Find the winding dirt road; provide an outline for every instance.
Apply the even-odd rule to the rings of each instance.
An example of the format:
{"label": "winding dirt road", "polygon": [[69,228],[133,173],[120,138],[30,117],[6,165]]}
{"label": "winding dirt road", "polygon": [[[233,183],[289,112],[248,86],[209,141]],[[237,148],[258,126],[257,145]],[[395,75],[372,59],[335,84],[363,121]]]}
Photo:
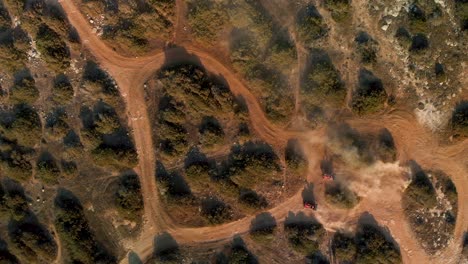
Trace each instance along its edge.
{"label": "winding dirt road", "polygon": [[[155,156],[153,147],[151,123],[146,109],[143,85],[167,61],[172,63],[189,59],[186,53],[194,55],[193,60],[197,60],[211,73],[223,77],[233,92],[244,97],[249,109],[252,127],[263,140],[274,145],[284,145],[290,137],[298,137],[308,143],[307,148],[313,149],[325,139],[325,129],[302,133],[286,131],[268,121],[256,98],[230,68],[224,65],[207,53],[190,46],[169,49],[162,52],[155,52],[142,57],[134,58],[121,56],[105,45],[93,32],[91,27],[72,0],[61,0],[60,2],[70,22],[76,29],[84,46],[94,55],[102,67],[115,79],[126,104],[129,126],[132,130],[139,158],[139,164],[135,169],[140,178],[144,200],[145,224],[141,236],[130,249],[139,255],[143,261],[152,256],[154,236],[164,231],[169,232],[180,244],[203,243],[218,243],[229,240],[236,233],[241,234],[248,231],[252,215],[234,222],[212,227],[194,228],[177,227],[170,219],[160,204],[154,175],[155,169]],[[385,223],[400,246],[404,263],[457,263],[456,256],[460,256],[462,235],[468,226],[468,210],[466,203],[468,199],[468,188],[467,169],[463,163],[467,162],[467,140],[450,146],[441,147],[430,132],[417,124],[413,114],[402,111],[395,111],[373,118],[346,120],[354,127],[386,127],[391,131],[399,151],[399,161],[414,159],[425,168],[438,168],[449,174],[457,187],[459,206],[454,240],[450,244],[439,256],[428,257],[412,235],[402,211],[400,197],[383,200],[371,196],[350,212],[334,216],[333,212],[325,207],[316,213],[326,227],[333,228],[327,221],[331,223],[336,220],[354,223],[361,212],[368,211],[381,223]],[[302,210],[301,194],[299,193],[269,211],[279,222],[283,221],[289,211]],[[316,152],[310,151],[309,180],[320,178]],[[389,182],[389,187],[398,187],[393,191],[401,195],[401,191],[396,183]],[[126,257],[121,263],[128,262]]]}

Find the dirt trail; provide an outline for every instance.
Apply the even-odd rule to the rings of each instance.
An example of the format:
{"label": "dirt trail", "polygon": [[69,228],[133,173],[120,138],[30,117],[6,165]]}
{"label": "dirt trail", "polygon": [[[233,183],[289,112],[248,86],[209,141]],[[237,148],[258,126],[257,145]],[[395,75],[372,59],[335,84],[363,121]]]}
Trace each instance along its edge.
{"label": "dirt trail", "polygon": [[[260,137],[268,143],[276,145],[285,143],[289,137],[300,137],[304,140],[323,135],[321,130],[300,134],[283,130],[269,122],[255,97],[239,79],[233,74],[231,70],[210,55],[190,46],[172,49],[138,58],[132,58],[121,56],[110,49],[93,33],[91,27],[75,5],[69,0],[60,1],[70,22],[77,30],[85,47],[89,49],[101,65],[116,81],[125,100],[129,119],[129,125],[132,129],[136,147],[140,158],[136,169],[142,185],[142,194],[145,200],[145,227],[140,238],[131,248],[135,252],[144,260],[150,257],[153,249],[154,236],[163,231],[169,232],[180,244],[203,243],[218,243],[228,240],[236,233],[242,234],[248,231],[252,216],[233,222],[217,226],[198,228],[182,228],[174,226],[160,204],[154,175],[155,167],[155,157],[153,148],[151,123],[146,110],[143,83],[168,60],[174,62],[188,59],[185,51],[198,57],[202,65],[211,73],[222,76],[235,94],[239,94],[244,97],[248,106],[252,125]],[[439,168],[451,175],[459,194],[459,209],[454,242],[440,255],[430,260],[434,263],[455,263],[454,256],[459,254],[462,234],[467,227],[468,211],[464,203],[468,200],[467,169],[456,161],[466,161],[466,141],[447,147],[440,147],[432,134],[417,124],[413,114],[402,112],[394,112],[374,118],[348,120],[355,127],[386,126],[392,133],[400,153],[400,160],[414,159],[425,168]],[[326,219],[328,214],[344,221],[354,221],[362,211],[368,211],[374,215],[379,222],[388,223],[390,231],[400,245],[405,263],[429,263],[426,255],[412,236],[402,211],[399,198],[386,201],[365,199],[358,209],[350,213],[340,214],[326,208],[319,209],[317,215]],[[302,209],[300,192],[278,206],[268,211],[280,222],[284,219],[288,212]],[[312,174],[319,171],[315,162],[311,169],[310,180],[319,179],[320,175]],[[311,160],[317,160],[316,156]],[[127,262],[126,258],[121,262]]]}

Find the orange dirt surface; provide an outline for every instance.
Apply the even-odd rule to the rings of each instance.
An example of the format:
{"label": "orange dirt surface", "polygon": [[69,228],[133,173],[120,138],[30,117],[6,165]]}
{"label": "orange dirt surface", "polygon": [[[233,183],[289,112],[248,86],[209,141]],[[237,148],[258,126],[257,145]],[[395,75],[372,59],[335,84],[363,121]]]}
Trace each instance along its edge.
{"label": "orange dirt surface", "polygon": [[[59,0],[71,23],[76,28],[84,47],[92,53],[100,64],[115,80],[126,104],[126,111],[139,157],[139,163],[135,170],[139,174],[144,200],[145,224],[140,236],[133,244],[128,245],[128,250],[136,253],[144,261],[152,256],[154,237],[161,232],[169,232],[180,245],[200,243],[223,243],[232,238],[234,234],[242,234],[248,232],[253,215],[222,225],[197,228],[186,228],[176,226],[167,215],[160,201],[154,175],[156,165],[150,120],[146,109],[143,86],[150,76],[167,62],[188,61],[187,53],[195,56],[208,72],[223,77],[234,94],[242,95],[245,99],[249,109],[252,127],[263,140],[275,146],[284,145],[290,137],[296,137],[304,141],[309,159],[309,181],[320,182],[319,160],[323,153],[323,146],[326,142],[325,129],[321,128],[306,132],[290,132],[269,122],[257,100],[244,83],[230,68],[206,52],[187,44],[182,48],[169,48],[164,51],[155,51],[141,57],[125,57],[116,53],[95,35],[91,27],[72,0]],[[375,117],[363,118],[352,118],[345,120],[357,128],[387,127],[393,135],[399,154],[398,159],[402,161],[414,159],[424,168],[438,168],[450,175],[458,191],[458,212],[454,238],[450,243],[439,255],[431,256],[427,255],[414,237],[406,220],[401,204],[401,194],[404,189],[403,180],[396,176],[390,179],[392,173],[397,173],[402,167],[389,168],[389,174],[381,178],[379,191],[370,191],[354,209],[347,211],[320,206],[315,214],[326,228],[332,230],[342,223],[355,224],[361,212],[369,212],[383,225],[387,226],[400,247],[404,263],[458,263],[461,250],[463,232],[468,228],[468,209],[466,203],[468,199],[468,172],[465,164],[468,162],[468,139],[449,146],[441,146],[430,131],[418,124],[414,115],[404,111],[394,110]],[[289,211],[298,211],[303,209],[301,193],[299,192],[269,211],[279,223],[283,221]],[[182,31],[183,20],[178,13],[176,36]],[[185,7],[180,7],[180,0],[178,4],[177,13],[185,12]],[[316,188],[319,194],[323,188],[320,184]],[[323,197],[316,197],[319,204]],[[124,258],[121,262],[128,263],[128,259]]]}

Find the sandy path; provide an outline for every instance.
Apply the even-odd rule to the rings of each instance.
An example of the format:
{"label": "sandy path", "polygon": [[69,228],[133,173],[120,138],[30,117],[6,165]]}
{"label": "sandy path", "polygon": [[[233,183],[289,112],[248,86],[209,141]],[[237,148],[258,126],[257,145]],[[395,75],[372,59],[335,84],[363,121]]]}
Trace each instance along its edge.
{"label": "sandy path", "polygon": [[[150,121],[146,110],[143,85],[146,80],[168,60],[174,62],[188,59],[183,49],[177,48],[137,58],[124,57],[116,53],[106,46],[97,36],[92,33],[92,29],[74,4],[69,0],[61,0],[61,4],[68,16],[70,22],[77,30],[85,47],[89,49],[103,67],[116,81],[125,100],[129,119],[129,125],[132,129],[136,147],[139,155],[139,163],[136,169],[142,185],[142,193],[145,200],[145,226],[140,239],[130,248],[144,260],[151,256],[154,236],[163,231],[171,233],[180,244],[216,242],[230,239],[234,233],[244,233],[248,231],[252,216],[233,222],[218,226],[198,228],[181,228],[175,226],[160,205],[154,176],[155,160]],[[466,141],[449,147],[440,148],[431,133],[418,125],[413,115],[406,113],[391,113],[376,118],[349,120],[353,126],[380,126],[387,125],[394,137],[400,153],[400,159],[405,160],[413,158],[425,168],[439,168],[451,175],[459,194],[459,210],[454,242],[436,258],[432,259],[433,263],[455,263],[454,256],[459,254],[462,233],[467,227],[468,216],[465,203],[467,199],[467,169],[457,162],[466,158]],[[186,46],[185,51],[196,56],[207,71],[223,77],[234,93],[242,95],[245,99],[249,109],[252,126],[263,140],[274,145],[284,144],[290,136],[298,136],[304,140],[321,135],[323,131],[319,130],[305,134],[299,134],[283,130],[269,122],[256,99],[243,83],[234,75],[230,69],[208,54],[190,46]],[[399,199],[392,199],[383,203],[379,200],[375,201],[368,199],[359,206],[360,210],[354,210],[352,214],[341,216],[344,221],[352,221],[361,211],[369,211],[380,221],[388,224],[392,234],[399,243],[405,263],[428,263],[428,258],[413,238],[404,218]],[[300,192],[269,211],[280,223],[288,212],[302,209]],[[317,212],[326,219],[327,214],[334,215],[326,207]],[[319,175],[309,175],[310,179],[319,179]],[[314,167],[311,171],[319,171]],[[393,223],[387,219],[392,219]]]}

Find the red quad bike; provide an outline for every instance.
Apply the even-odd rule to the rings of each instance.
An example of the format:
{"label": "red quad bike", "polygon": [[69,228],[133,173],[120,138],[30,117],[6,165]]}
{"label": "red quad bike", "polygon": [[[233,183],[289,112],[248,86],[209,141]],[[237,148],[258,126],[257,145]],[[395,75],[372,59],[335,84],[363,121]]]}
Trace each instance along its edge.
{"label": "red quad bike", "polygon": [[334,176],[326,173],[324,173],[323,175],[322,173],[322,178],[325,180],[329,181],[333,181],[334,180]]}
{"label": "red quad bike", "polygon": [[303,203],[304,208],[310,209],[317,210],[317,205],[316,203],[304,202],[304,205]]}

